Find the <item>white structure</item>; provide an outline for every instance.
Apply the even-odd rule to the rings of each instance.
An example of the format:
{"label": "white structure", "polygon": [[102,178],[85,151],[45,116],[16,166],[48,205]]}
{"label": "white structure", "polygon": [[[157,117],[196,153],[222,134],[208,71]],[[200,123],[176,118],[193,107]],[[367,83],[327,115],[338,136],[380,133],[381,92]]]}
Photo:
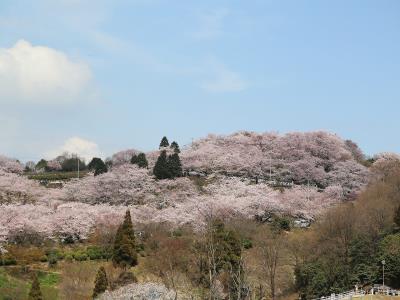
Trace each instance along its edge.
{"label": "white structure", "polygon": [[[354,298],[362,297],[362,296],[366,295],[366,292],[358,289],[357,285],[355,289],[356,290],[338,294],[332,294],[329,296],[318,298],[312,300],[350,300]],[[368,294],[378,294],[383,295],[400,296],[400,290],[395,290],[389,287],[381,285],[374,285],[370,290]]]}

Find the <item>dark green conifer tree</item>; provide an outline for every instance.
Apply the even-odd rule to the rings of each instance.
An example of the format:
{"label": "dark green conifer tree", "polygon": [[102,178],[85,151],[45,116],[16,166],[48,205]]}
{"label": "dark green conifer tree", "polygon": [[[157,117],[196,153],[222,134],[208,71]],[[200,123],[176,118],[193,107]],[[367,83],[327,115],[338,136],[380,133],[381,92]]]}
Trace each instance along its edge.
{"label": "dark green conifer tree", "polygon": [[130,159],[131,164],[137,164],[138,162],[138,156],[136,154],[132,155],[131,161]]}
{"label": "dark green conifer tree", "polygon": [[114,243],[112,260],[114,265],[119,266],[125,268],[137,265],[137,255],[135,247],[135,239],[133,227],[129,209],[127,211],[123,223],[119,227],[117,231]]}
{"label": "dark green conifer tree", "polygon": [[180,153],[180,149],[178,143],[175,141],[173,141],[170,146],[174,151],[174,153],[178,153],[178,154]]}
{"label": "dark green conifer tree", "polygon": [[168,169],[170,176],[170,178],[173,178],[182,176],[182,166],[178,153],[171,154],[173,155],[168,156]]}
{"label": "dark green conifer tree", "polygon": [[153,174],[155,175],[157,179],[165,179],[170,178],[169,166],[168,163],[167,154],[165,150],[162,150],[157,160],[153,170]]}
{"label": "dark green conifer tree", "polygon": [[42,300],[43,298],[42,293],[40,288],[40,284],[38,279],[37,274],[34,274],[33,280],[30,291],[28,295],[28,299],[31,300]]}
{"label": "dark green conifer tree", "polygon": [[164,147],[168,147],[169,146],[169,142],[166,136],[164,136],[161,141],[160,144],[159,149],[160,147],[160,149]]}
{"label": "dark green conifer tree", "polygon": [[93,292],[92,298],[94,299],[99,295],[103,293],[107,290],[108,285],[108,281],[107,277],[106,272],[103,266],[101,266],[98,271],[96,275],[95,282],[95,286]]}
{"label": "dark green conifer tree", "polygon": [[137,165],[141,168],[146,168],[148,167],[148,163],[145,153],[140,153],[137,157]]}

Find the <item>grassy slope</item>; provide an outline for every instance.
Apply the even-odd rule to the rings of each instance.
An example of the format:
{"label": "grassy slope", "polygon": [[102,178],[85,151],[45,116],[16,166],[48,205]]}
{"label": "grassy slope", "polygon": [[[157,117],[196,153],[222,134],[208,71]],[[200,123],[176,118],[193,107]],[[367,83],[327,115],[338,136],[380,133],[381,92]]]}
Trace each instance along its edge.
{"label": "grassy slope", "polygon": [[[19,300],[26,299],[31,285],[30,281],[25,274],[20,273],[13,270],[2,267],[0,270],[0,300],[7,299]],[[42,293],[45,299],[58,299],[58,294],[57,285],[59,281],[59,274],[50,272],[48,273],[41,272],[39,275],[39,279]]]}

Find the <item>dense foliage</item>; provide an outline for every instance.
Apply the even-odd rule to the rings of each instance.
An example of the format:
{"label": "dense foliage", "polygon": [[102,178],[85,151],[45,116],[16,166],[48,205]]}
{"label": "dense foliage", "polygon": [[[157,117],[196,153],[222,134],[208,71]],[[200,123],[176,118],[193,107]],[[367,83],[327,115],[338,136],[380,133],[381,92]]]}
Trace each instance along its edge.
{"label": "dense foliage", "polygon": [[87,167],[89,170],[94,172],[94,176],[95,176],[108,172],[108,169],[106,165],[101,158],[94,157],[88,165]]}
{"label": "dense foliage", "polygon": [[153,172],[157,179],[174,179],[174,178],[182,176],[182,165],[180,160],[179,155],[176,151],[172,154],[167,156],[167,154],[166,150],[162,150],[156,162],[154,167]]}
{"label": "dense foliage", "polygon": [[77,157],[72,157],[64,160],[61,165],[62,166],[62,170],[67,172],[76,171],[78,170],[78,165],[80,170],[84,170],[87,168],[85,162],[81,159]]}
{"label": "dense foliage", "polygon": [[139,153],[138,155],[134,154],[132,157],[130,162],[133,164],[135,164],[140,168],[147,168],[148,166],[148,162],[145,153]]}
{"label": "dense foliage", "polygon": [[95,286],[93,292],[93,299],[94,299],[98,296],[106,291],[108,287],[108,281],[106,272],[103,266],[101,267],[100,267],[96,275],[95,282]]}
{"label": "dense foliage", "polygon": [[135,266],[138,263],[135,242],[135,237],[131,217],[129,210],[127,210],[125,216],[123,223],[118,227],[115,238],[113,252],[112,260],[115,265],[123,267],[123,268]]}
{"label": "dense foliage", "polygon": [[348,204],[330,211],[326,214],[314,228],[312,242],[303,249],[305,256],[302,262],[297,265],[296,272],[297,285],[304,299],[308,299],[350,289],[356,284],[364,286],[376,283],[382,283],[382,260],[386,261],[385,284],[395,288],[400,288],[400,237],[396,223],[396,213],[400,204],[400,167],[390,168],[390,172],[380,177],[361,194],[357,202]]}

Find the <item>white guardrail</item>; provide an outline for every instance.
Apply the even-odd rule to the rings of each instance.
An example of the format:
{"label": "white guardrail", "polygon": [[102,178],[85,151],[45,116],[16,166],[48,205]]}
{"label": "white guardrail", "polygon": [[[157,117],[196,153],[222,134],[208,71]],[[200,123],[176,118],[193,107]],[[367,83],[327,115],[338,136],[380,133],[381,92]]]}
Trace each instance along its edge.
{"label": "white guardrail", "polygon": [[351,291],[343,293],[337,294],[332,294],[329,296],[313,299],[314,300],[350,300],[354,298],[359,298],[367,295],[371,295],[376,294],[383,295],[400,296],[400,291],[388,288],[383,289],[381,288],[372,288],[369,293],[367,293],[363,291]]}

